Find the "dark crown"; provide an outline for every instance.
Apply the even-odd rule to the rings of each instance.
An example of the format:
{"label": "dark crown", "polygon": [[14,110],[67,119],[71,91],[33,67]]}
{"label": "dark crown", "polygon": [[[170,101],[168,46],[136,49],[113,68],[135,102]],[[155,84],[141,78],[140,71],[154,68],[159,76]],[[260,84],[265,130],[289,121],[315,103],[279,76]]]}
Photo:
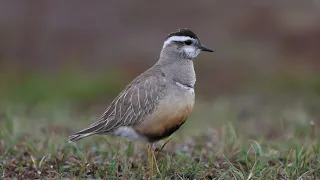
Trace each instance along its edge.
{"label": "dark crown", "polygon": [[167,38],[169,38],[173,36],[186,36],[196,39],[198,39],[197,35],[193,32],[190,30],[186,28],[181,28],[179,29],[178,29],[170,33]]}

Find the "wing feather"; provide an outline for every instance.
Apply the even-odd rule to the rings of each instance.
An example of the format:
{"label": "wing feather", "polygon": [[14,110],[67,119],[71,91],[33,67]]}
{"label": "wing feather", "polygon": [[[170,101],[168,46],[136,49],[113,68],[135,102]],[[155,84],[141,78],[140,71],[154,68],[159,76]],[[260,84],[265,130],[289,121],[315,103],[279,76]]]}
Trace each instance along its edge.
{"label": "wing feather", "polygon": [[137,124],[144,120],[145,117],[150,114],[155,110],[157,105],[164,95],[165,87],[165,79],[162,77],[153,76],[149,76],[141,79],[139,78],[136,79],[129,85],[114,99],[110,105],[98,120],[98,121],[92,124],[87,128],[75,133],[69,137],[68,141],[75,141],[91,135],[96,134],[110,132],[116,129],[121,126],[129,126]]}

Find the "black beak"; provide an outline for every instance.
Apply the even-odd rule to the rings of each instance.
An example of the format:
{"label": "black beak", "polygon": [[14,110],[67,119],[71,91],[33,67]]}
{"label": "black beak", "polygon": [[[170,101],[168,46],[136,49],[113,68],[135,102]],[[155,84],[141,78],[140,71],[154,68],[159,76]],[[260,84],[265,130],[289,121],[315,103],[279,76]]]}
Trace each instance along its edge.
{"label": "black beak", "polygon": [[200,45],[199,49],[202,51],[211,52],[215,52],[213,50],[202,45]]}

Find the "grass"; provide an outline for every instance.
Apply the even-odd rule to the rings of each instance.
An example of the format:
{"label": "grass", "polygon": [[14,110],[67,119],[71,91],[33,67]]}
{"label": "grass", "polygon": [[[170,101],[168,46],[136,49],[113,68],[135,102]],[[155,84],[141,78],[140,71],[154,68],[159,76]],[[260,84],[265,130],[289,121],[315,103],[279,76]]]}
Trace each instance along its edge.
{"label": "grass", "polygon": [[[319,122],[320,113],[319,94],[313,94],[309,90],[306,96],[289,96],[275,93],[270,96],[257,95],[253,94],[218,97],[212,102],[202,101],[198,96],[195,108],[192,115],[179,131],[174,134],[162,151],[157,151],[158,172],[153,179],[307,179],[320,179],[320,159]],[[114,97],[125,84],[113,82],[111,76],[106,75],[102,78],[92,77],[66,76],[40,77],[36,76],[0,87],[0,178],[8,179],[77,179],[81,178],[96,179],[149,179],[147,165],[147,150],[144,143],[131,143],[118,137],[100,136],[94,136],[75,143],[67,143],[66,139],[73,132],[85,127],[95,120],[109,101],[107,100],[100,102],[97,97],[107,94]],[[167,141],[163,140],[155,145],[158,149]],[[1,78],[2,83],[11,82],[11,78]],[[91,104],[98,104],[97,108]]]}
{"label": "grass", "polygon": [[[166,145],[163,151],[156,151],[159,171],[155,177],[157,179],[318,179],[320,175],[320,144],[318,138],[318,127],[313,124],[289,123],[284,121],[264,127],[275,133],[275,137],[269,138],[262,133],[255,137],[248,133],[247,122],[238,122],[236,113],[230,108],[226,108],[224,103],[218,102],[213,106],[213,113],[220,115],[215,117],[218,121],[212,122],[206,121],[209,117],[199,115],[210,110],[198,107],[188,123],[174,135],[173,139]],[[43,107],[38,107],[32,110],[16,112],[9,107],[2,113],[0,121],[0,177],[5,178],[32,179],[37,178],[48,179],[83,178],[106,179],[148,179],[148,175],[146,155],[146,149],[143,143],[130,143],[120,138],[103,136],[95,136],[76,143],[67,143],[65,140],[70,133],[90,123],[87,119],[95,119],[89,114],[81,115],[69,106],[65,105],[63,108],[50,111],[43,111]],[[165,141],[161,141],[155,146],[160,148]],[[207,123],[197,123],[197,119]],[[280,126],[282,122],[286,126]],[[193,128],[196,124],[199,128]]]}

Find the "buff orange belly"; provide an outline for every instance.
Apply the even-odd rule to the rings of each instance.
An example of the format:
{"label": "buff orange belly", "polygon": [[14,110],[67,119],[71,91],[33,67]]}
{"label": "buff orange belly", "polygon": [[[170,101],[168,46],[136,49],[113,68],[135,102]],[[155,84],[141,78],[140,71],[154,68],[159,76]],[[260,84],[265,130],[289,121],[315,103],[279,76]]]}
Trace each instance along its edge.
{"label": "buff orange belly", "polygon": [[182,124],[187,120],[192,110],[194,103],[194,94],[188,94],[180,98],[172,99],[169,98],[161,103],[158,107],[157,110],[144,121],[141,123],[136,125],[134,128],[138,133],[146,137],[149,142],[154,142],[169,136],[174,132],[179,129]]}

